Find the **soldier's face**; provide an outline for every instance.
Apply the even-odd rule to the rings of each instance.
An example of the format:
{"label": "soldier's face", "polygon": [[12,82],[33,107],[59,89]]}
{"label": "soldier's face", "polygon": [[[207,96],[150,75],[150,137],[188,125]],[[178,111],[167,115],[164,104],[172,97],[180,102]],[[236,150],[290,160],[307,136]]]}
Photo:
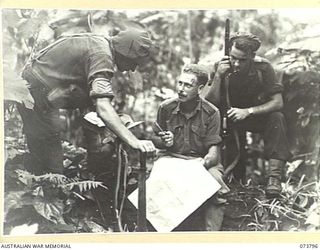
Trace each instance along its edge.
{"label": "soldier's face", "polygon": [[117,67],[121,72],[126,71],[130,71],[128,70],[134,71],[136,68],[138,64],[138,63],[131,59],[126,57],[121,54],[116,52],[115,55],[115,59]]}
{"label": "soldier's face", "polygon": [[125,59],[127,60],[123,60],[120,64],[119,62],[118,67],[121,72],[126,71],[130,71],[128,70],[135,71],[136,67],[137,67],[137,63],[130,59]]}
{"label": "soldier's face", "polygon": [[144,66],[148,63],[149,59],[148,57],[140,57],[133,59],[128,58],[122,62],[122,68],[123,70],[120,69],[120,71],[127,71],[131,70],[132,72],[136,70],[137,66]]}
{"label": "soldier's face", "polygon": [[197,77],[194,74],[190,73],[182,73],[179,78],[178,80],[177,87],[178,96],[180,101],[183,102],[187,102],[197,97],[199,92],[198,91],[200,86],[199,85],[197,81]]}
{"label": "soldier's face", "polygon": [[253,59],[254,55],[248,53],[238,49],[233,45],[230,52],[230,58],[232,69],[234,73],[244,74],[248,72],[250,65]]}

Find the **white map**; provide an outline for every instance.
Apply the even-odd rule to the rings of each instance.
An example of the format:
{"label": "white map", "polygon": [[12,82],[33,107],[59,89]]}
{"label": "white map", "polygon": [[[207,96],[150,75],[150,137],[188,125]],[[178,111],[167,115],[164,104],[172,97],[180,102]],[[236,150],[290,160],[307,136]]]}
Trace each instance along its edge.
{"label": "white map", "polygon": [[[220,185],[201,164],[199,159],[186,160],[172,157],[162,157],[155,162],[150,176],[146,182],[147,218],[158,232],[170,232],[184,220],[189,215],[204,203],[209,198],[220,189]],[[128,196],[129,200],[137,207],[138,195],[138,190],[136,190]]]}

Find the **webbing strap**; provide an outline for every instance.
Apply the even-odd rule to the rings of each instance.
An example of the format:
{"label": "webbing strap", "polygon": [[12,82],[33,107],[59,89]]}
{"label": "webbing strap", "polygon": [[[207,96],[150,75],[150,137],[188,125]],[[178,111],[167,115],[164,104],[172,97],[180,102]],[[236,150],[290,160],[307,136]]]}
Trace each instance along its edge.
{"label": "webbing strap", "polygon": [[121,219],[118,202],[120,189],[121,175],[122,159],[121,155],[122,145],[119,141],[117,144],[117,160],[118,158],[117,171],[116,184],[114,198],[114,208],[117,221],[118,228],[120,232],[122,232],[124,231],[122,225]]}
{"label": "webbing strap", "polygon": [[[224,175],[227,176],[228,176],[237,164],[239,162],[240,156],[240,144],[238,131],[233,126],[232,131],[232,133],[235,139],[236,143],[236,147],[237,153],[234,159],[228,166],[224,166],[225,168]],[[231,74],[230,74],[225,78],[224,83],[224,88],[225,100],[226,108],[225,112],[227,112],[228,109],[232,107],[231,106],[229,94],[229,78]],[[225,122],[223,122],[222,126],[226,126]],[[225,156],[226,158],[226,153]]]}

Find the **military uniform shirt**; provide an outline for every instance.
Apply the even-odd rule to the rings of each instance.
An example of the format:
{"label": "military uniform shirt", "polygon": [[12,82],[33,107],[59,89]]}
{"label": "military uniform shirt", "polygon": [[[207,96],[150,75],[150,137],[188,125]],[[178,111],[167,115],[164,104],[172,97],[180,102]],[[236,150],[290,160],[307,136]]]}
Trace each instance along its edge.
{"label": "military uniform shirt", "polygon": [[257,106],[265,103],[270,100],[270,96],[283,91],[283,87],[282,84],[277,82],[275,73],[273,68],[269,62],[265,59],[260,57],[256,57],[253,63],[250,68],[247,76],[243,77],[236,74],[231,74],[229,80],[229,94],[230,102],[231,106],[241,108],[247,108]]}
{"label": "military uniform shirt", "polygon": [[[80,34],[61,38],[38,53],[24,71],[23,76],[31,85],[36,82],[39,82],[48,89],[48,95],[65,95],[66,103],[58,108],[75,108],[82,105],[85,106],[90,98],[105,97],[114,97],[111,85],[111,78],[113,77],[115,64],[111,46],[109,41],[105,38],[101,36],[90,34]],[[80,98],[75,105],[72,98]],[[98,78],[105,80],[103,81],[93,81]],[[64,91],[70,87],[73,87],[68,91]],[[59,92],[58,90],[64,90]]]}
{"label": "military uniform shirt", "polygon": [[210,147],[218,144],[221,142],[221,138],[219,134],[220,130],[220,114],[218,109],[214,105],[203,99],[200,99],[196,107],[191,114],[185,115],[180,108],[180,103],[178,98],[172,98],[161,103],[158,112],[157,121],[161,127],[165,130],[171,131],[174,135],[174,145],[168,149],[171,152],[189,156],[203,157],[207,154]]}

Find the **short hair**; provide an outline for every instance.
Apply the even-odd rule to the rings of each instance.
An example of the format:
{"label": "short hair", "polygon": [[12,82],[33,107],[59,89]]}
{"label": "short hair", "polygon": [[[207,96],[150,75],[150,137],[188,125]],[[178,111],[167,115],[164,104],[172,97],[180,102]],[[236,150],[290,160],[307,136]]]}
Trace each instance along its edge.
{"label": "short hair", "polygon": [[261,44],[261,43],[260,39],[256,36],[252,34],[248,33],[237,33],[230,38],[230,46],[234,45],[236,48],[247,53],[255,53],[259,48]]}
{"label": "short hair", "polygon": [[208,72],[204,67],[197,64],[188,64],[184,66],[182,72],[185,73],[189,73],[194,74],[197,78],[197,82],[199,85],[204,84],[206,84],[209,78]]}

